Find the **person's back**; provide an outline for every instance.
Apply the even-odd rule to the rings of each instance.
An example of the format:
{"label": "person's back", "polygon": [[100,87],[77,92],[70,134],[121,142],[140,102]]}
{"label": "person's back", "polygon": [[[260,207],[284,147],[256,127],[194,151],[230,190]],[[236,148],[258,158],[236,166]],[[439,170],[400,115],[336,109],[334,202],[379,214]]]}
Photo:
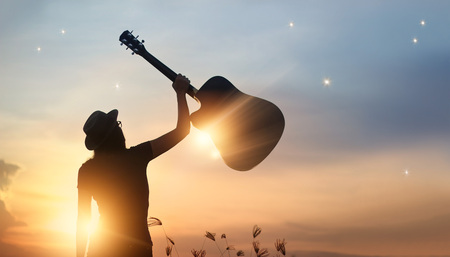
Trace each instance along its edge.
{"label": "person's back", "polygon": [[88,118],[83,129],[86,134],[85,146],[90,150],[94,150],[94,157],[83,164],[78,173],[78,208],[77,231],[77,257],[85,256],[88,236],[87,225],[90,219],[91,206],[91,199],[96,199],[100,214],[99,225],[94,234],[89,236],[89,248],[87,252],[87,257],[152,257],[152,244],[147,224],[149,189],[146,172],[148,162],[170,149],[183,139],[189,132],[190,128],[189,113],[185,96],[190,81],[179,74],[173,85],[177,94],[178,108],[178,119],[176,128],[169,132],[157,138],[127,149],[125,145],[125,138],[121,129],[121,122],[117,121],[118,110],[113,110],[108,113],[96,111]]}
{"label": "person's back", "polygon": [[146,225],[148,205],[149,186],[148,188],[146,169],[147,165],[150,160],[145,153],[151,151],[150,145],[148,142],[138,146],[118,152],[96,157],[86,162],[80,170],[79,187],[85,185],[92,193],[93,199],[96,200],[99,208],[100,218],[104,224],[108,223],[108,228],[124,232],[129,231],[130,237],[134,230],[133,225],[142,224]]}
{"label": "person's back", "polygon": [[148,142],[136,147],[98,156],[88,161],[80,168],[79,181],[79,187],[83,188],[91,192],[94,200],[96,200],[99,210],[99,226],[91,241],[90,253],[98,251],[105,251],[102,242],[108,242],[110,251],[115,254],[132,249],[142,248],[144,245],[151,246],[151,240],[149,235],[147,226],[148,200],[149,191],[146,172],[147,165],[150,160],[147,153],[151,150]]}

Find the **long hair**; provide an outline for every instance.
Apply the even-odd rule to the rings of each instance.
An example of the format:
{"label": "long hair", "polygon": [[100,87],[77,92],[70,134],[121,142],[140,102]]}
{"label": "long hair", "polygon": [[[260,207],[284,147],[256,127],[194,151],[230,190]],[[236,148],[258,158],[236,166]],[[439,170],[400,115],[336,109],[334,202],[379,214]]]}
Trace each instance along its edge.
{"label": "long hair", "polygon": [[124,150],[126,149],[125,140],[125,138],[122,129],[118,126],[116,126],[109,136],[106,139],[98,148],[94,150],[94,157],[99,155],[112,153]]}

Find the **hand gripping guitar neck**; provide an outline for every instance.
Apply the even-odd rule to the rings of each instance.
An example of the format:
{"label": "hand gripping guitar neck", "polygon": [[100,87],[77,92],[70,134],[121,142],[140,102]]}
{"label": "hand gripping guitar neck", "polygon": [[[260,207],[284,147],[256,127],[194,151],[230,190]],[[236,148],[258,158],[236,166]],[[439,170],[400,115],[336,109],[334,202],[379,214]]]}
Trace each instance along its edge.
{"label": "hand gripping guitar neck", "polygon": [[[250,170],[264,160],[274,148],[282,136],[285,124],[284,116],[278,107],[272,103],[263,99],[248,95],[238,90],[233,84],[223,77],[217,76],[211,78],[198,90],[190,84],[188,94],[202,104],[198,111],[191,114],[191,122],[196,128],[208,132],[225,163],[231,168],[240,171]],[[118,39],[135,53],[141,56],[173,82],[177,74],[149,53],[145,48],[142,41],[140,41],[128,31],[124,31]]]}

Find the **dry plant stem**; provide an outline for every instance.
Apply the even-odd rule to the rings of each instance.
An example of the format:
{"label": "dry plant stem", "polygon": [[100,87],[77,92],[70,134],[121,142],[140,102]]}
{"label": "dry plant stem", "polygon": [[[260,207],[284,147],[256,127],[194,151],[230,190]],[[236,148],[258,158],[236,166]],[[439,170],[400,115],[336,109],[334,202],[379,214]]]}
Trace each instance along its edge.
{"label": "dry plant stem", "polygon": [[217,234],[213,233],[206,231],[205,238],[208,238],[215,242],[215,244],[219,251],[220,255],[220,257],[224,256],[223,255],[223,253],[220,248],[219,245],[218,245],[216,240],[215,237],[215,235]]}
{"label": "dry plant stem", "polygon": [[[252,232],[253,237],[253,241],[252,245],[255,245],[256,241],[255,243],[255,239],[261,232],[262,231],[261,228],[256,225],[254,225]],[[252,257],[252,252],[253,252],[251,248],[250,253],[250,257]]]}
{"label": "dry plant stem", "polygon": [[[231,251],[227,248],[229,248],[229,245],[226,237],[224,237],[226,244],[226,249],[227,249],[229,250],[225,250],[228,252],[229,257],[231,257],[230,252]],[[222,253],[221,257],[223,255]]]}
{"label": "dry plant stem", "polygon": [[275,245],[276,250],[282,254],[284,257],[286,254],[286,247],[285,249],[286,242],[284,238],[282,239],[284,240],[278,239],[276,240]]}
{"label": "dry plant stem", "polygon": [[[163,224],[162,224],[161,220],[155,217],[150,217],[148,220],[148,227],[155,226],[161,226],[166,237],[167,248],[169,248],[171,244],[175,250],[177,257],[179,257],[179,254],[174,242],[170,239],[169,238],[167,234]],[[172,256],[172,251],[170,251],[170,256]]]}
{"label": "dry plant stem", "polygon": [[216,246],[217,246],[218,249],[221,257],[223,256],[223,253],[220,248],[218,244],[217,245],[217,241],[214,241]]}
{"label": "dry plant stem", "polygon": [[201,249],[202,251],[204,249],[204,245],[206,240],[206,238],[205,236]]}
{"label": "dry plant stem", "polygon": [[[163,225],[161,225],[163,229],[164,235],[165,233],[167,245],[169,245],[169,241],[170,241],[165,229]],[[177,249],[174,243],[170,242],[172,244],[173,248],[175,251],[177,255],[177,257],[179,257],[179,254]]]}

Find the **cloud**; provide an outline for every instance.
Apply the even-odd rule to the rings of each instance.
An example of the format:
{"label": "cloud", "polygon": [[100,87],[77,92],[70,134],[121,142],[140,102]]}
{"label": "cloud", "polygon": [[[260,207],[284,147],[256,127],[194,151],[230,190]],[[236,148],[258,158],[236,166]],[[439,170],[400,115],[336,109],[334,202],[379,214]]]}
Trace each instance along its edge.
{"label": "cloud", "polygon": [[28,253],[23,249],[13,245],[4,243],[0,241],[0,248],[2,252],[2,257],[13,257],[30,256],[29,253]]}
{"label": "cloud", "polygon": [[297,251],[291,254],[293,255],[290,256],[301,257],[307,257],[311,256],[318,257],[375,257],[375,255],[360,255],[348,254],[332,252],[318,251]]}
{"label": "cloud", "polygon": [[[303,245],[319,243],[330,246],[327,250],[337,251],[351,248],[354,252],[365,253],[369,252],[373,254],[385,255],[389,253],[394,254],[410,255],[414,254],[421,255],[443,255],[447,253],[448,242],[450,239],[450,212],[432,217],[396,223],[378,225],[372,224],[337,227],[331,227],[327,228],[319,225],[313,225],[297,223],[289,223],[288,226],[297,228],[295,233],[288,236],[292,239],[301,241]],[[380,246],[383,246],[381,250]]]}
{"label": "cloud", "polygon": [[[7,163],[3,160],[0,160],[0,191],[6,191],[11,183],[11,178],[16,174],[19,169],[17,165]],[[12,215],[6,208],[4,201],[0,198],[0,239],[7,228],[14,226],[23,225],[24,223],[16,220]]]}
{"label": "cloud", "polygon": [[[298,69],[292,71],[282,80],[275,83],[284,86],[277,91],[277,97],[285,100],[279,103],[286,116],[286,127],[285,139],[293,145],[300,141],[305,146],[318,152],[330,152],[334,155],[343,151],[350,153],[357,153],[409,147],[411,142],[439,141],[448,140],[450,133],[450,116],[447,112],[450,108],[450,101],[448,101],[450,77],[446,69],[450,64],[449,58],[450,52],[439,47],[432,48],[422,45],[405,49],[397,47],[383,49],[393,56],[379,56],[369,50],[355,55],[346,48],[341,53],[332,47],[334,59],[326,60],[312,59],[311,63],[303,60],[298,52],[300,72]],[[330,88],[322,88],[321,83],[322,76],[329,76],[333,82]],[[325,72],[322,75],[317,70]],[[298,72],[306,75],[299,76]]]}
{"label": "cloud", "polygon": [[405,57],[402,61],[377,68],[374,75],[378,77],[372,85],[378,84],[378,89],[365,96],[359,106],[352,106],[358,110],[355,117],[363,128],[379,138],[403,140],[407,140],[439,135],[447,138],[450,131],[450,117],[447,111],[450,107],[447,97],[450,93],[450,89],[446,86],[450,81],[450,77],[445,68],[449,66],[448,54],[440,52],[432,53],[426,52],[410,57]]}
{"label": "cloud", "polygon": [[11,182],[11,178],[16,174],[19,169],[20,168],[16,165],[7,163],[3,160],[0,160],[0,191],[6,191],[8,188]]}
{"label": "cloud", "polygon": [[18,221],[12,215],[6,208],[5,204],[1,199],[0,202],[0,240],[7,228],[16,226],[20,226],[25,225],[25,223]]}

